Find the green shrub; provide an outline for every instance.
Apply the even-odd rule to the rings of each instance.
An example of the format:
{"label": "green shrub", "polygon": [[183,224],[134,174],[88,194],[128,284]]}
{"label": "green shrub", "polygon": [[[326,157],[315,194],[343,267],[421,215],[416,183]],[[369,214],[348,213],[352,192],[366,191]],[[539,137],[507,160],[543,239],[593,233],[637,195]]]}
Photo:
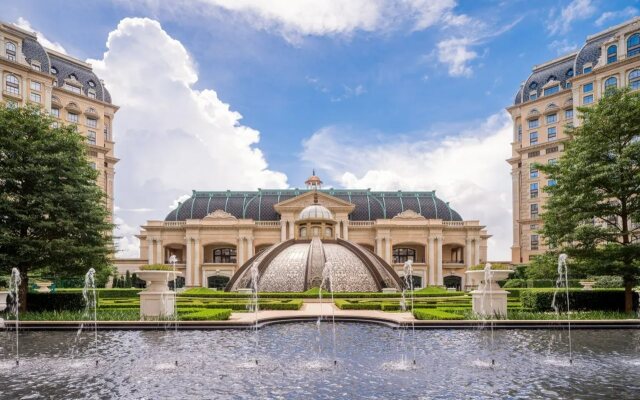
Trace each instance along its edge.
{"label": "green shrub", "polygon": [[148,265],[144,265],[139,268],[141,270],[146,271],[144,270],[163,271],[172,271],[174,270],[173,266],[169,265],[161,264],[152,264]]}
{"label": "green shrub", "polygon": [[336,300],[335,305],[339,308],[343,310],[381,310],[381,302],[352,302],[348,300]]}
{"label": "green shrub", "polygon": [[27,295],[27,311],[33,312],[52,311],[80,311],[85,309],[85,303],[81,292],[40,293],[33,293],[29,292]]}
{"label": "green shrub", "polygon": [[623,282],[623,278],[620,276],[614,276],[608,275],[606,276],[598,276],[594,277],[595,283],[593,288],[620,288],[624,286]]}
{"label": "green shrub", "polygon": [[436,309],[415,309],[414,314],[415,318],[419,320],[460,320],[464,319],[464,316],[454,313],[444,311]]}
{"label": "green shrub", "polygon": [[202,309],[197,311],[180,315],[180,320],[191,321],[223,320],[228,320],[231,314],[232,310],[230,309]]}
{"label": "green shrub", "polygon": [[523,288],[527,287],[527,283],[525,279],[509,279],[502,285],[500,285],[504,288]]}
{"label": "green shrub", "polygon": [[128,289],[106,289],[98,290],[98,296],[99,300],[102,299],[125,298],[139,298],[139,294],[142,290],[133,288],[132,289],[126,288]]}
{"label": "green shrub", "polygon": [[[380,305],[380,309],[383,311],[401,311],[401,307],[399,302],[381,302]],[[407,302],[407,309],[410,309],[410,302]]]}
{"label": "green shrub", "polygon": [[[497,263],[491,265],[491,269],[494,270],[510,270],[512,269],[511,265],[507,264],[503,264]],[[484,270],[486,266],[486,264],[478,264],[476,265],[472,266],[468,269],[470,270]]]}
{"label": "green shrub", "polygon": [[[615,311],[624,311],[625,299],[625,294],[623,289],[603,289],[586,291],[579,289],[569,289],[569,303],[570,309],[578,311],[582,310]],[[520,296],[522,302],[522,306],[537,311],[549,311],[553,310],[551,305],[555,289],[539,289],[533,290],[523,291]],[[567,308],[565,291],[561,290],[556,298],[559,309],[565,312]],[[638,294],[633,292],[633,306],[636,310],[638,306]]]}
{"label": "green shrub", "polygon": [[[178,294],[179,297],[186,298],[228,298],[245,299],[251,296],[251,294],[232,292],[217,291],[207,288],[192,288]],[[310,289],[308,292],[259,292],[260,299],[297,299],[318,298],[317,290]],[[351,299],[360,298],[365,299],[369,298],[373,299],[380,298],[401,298],[401,293],[362,292],[338,292],[334,294],[334,299]],[[447,297],[465,296],[465,292],[450,292],[440,288],[430,287],[413,292],[416,298]],[[323,292],[323,298],[328,298],[331,294]]]}

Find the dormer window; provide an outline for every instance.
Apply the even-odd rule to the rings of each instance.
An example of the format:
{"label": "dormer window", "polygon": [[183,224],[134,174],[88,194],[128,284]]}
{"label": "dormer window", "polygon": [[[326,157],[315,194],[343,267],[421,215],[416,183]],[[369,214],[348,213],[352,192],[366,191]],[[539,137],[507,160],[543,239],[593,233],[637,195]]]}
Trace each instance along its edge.
{"label": "dormer window", "polygon": [[74,74],[70,74],[69,77],[69,79],[76,81],[78,80],[76,75]]}
{"label": "dormer window", "polygon": [[546,96],[559,92],[559,85],[555,85],[544,89],[544,95]]}
{"label": "dormer window", "polygon": [[52,66],[50,69],[51,74],[56,75],[58,74],[58,72],[57,68],[56,68]]}
{"label": "dormer window", "polygon": [[607,64],[609,64],[617,61],[617,45],[612,45],[607,48]]}
{"label": "dormer window", "polygon": [[529,95],[529,100],[536,100],[537,98],[537,92],[535,91],[531,91]]}
{"label": "dormer window", "polygon": [[585,74],[592,72],[592,66],[593,65],[589,64],[585,66],[584,65],[583,72]]}
{"label": "dormer window", "polygon": [[67,83],[64,86],[65,89],[70,91],[74,93],[80,94],[81,92],[81,88]]}
{"label": "dormer window", "polygon": [[640,54],[640,33],[636,33],[632,35],[627,39],[627,56],[629,57],[634,56],[638,54]]}
{"label": "dormer window", "polygon": [[39,62],[35,61],[31,61],[31,66],[33,70],[37,71],[41,71],[41,66]]}
{"label": "dormer window", "polygon": [[569,68],[566,73],[566,76],[570,78],[574,76],[574,72],[573,68]]}
{"label": "dormer window", "polygon": [[88,89],[87,95],[89,98],[96,99],[96,93],[95,89]]}
{"label": "dormer window", "polygon": [[16,49],[17,49],[16,45],[12,42],[6,42],[5,46],[5,50],[6,56],[9,60],[15,61],[16,59]]}
{"label": "dormer window", "polygon": [[93,80],[89,80],[88,83],[88,84],[91,88],[95,88],[96,85],[94,81]]}

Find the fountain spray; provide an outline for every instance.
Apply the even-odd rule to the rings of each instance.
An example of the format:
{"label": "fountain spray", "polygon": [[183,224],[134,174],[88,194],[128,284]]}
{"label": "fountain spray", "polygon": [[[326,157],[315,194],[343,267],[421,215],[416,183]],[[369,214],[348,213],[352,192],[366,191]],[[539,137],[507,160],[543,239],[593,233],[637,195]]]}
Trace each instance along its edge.
{"label": "fountain spray", "polygon": [[258,320],[259,302],[259,297],[258,293],[259,287],[259,266],[257,262],[253,262],[250,269],[251,277],[251,282],[252,294],[251,301],[249,307],[253,309],[255,321],[254,328],[254,337],[255,341],[254,354],[256,356],[255,362],[257,366],[258,364],[257,352],[259,344],[258,330],[259,326]]}
{"label": "fountain spray", "polygon": [[410,309],[412,316],[411,324],[412,326],[412,342],[413,360],[413,364],[416,365],[416,347],[415,324],[413,315],[414,311],[414,290],[413,279],[412,260],[408,260],[403,264],[404,283],[402,293],[401,309],[406,312],[406,290],[408,289],[410,292],[410,297],[411,305]]}
{"label": "fountain spray", "polygon": [[[172,266],[173,275],[174,303],[174,331],[177,336],[178,323],[177,300],[177,283],[176,264],[178,260],[176,255],[172,254],[169,258],[169,262]],[[178,367],[178,361],[176,358],[175,362],[175,366]]]}
{"label": "fountain spray", "polygon": [[97,367],[99,363],[98,356],[97,316],[97,301],[95,281],[95,268],[90,268],[86,274],[83,290],[82,292],[85,303],[85,315],[88,316],[90,312],[93,314],[94,336],[94,354],[96,358],[95,363]]}
{"label": "fountain spray", "polygon": [[568,273],[567,260],[568,256],[563,253],[559,255],[557,271],[558,271],[558,277],[556,281],[556,287],[552,302],[552,307],[559,317],[560,309],[557,303],[557,295],[564,284],[564,287],[566,296],[567,316],[568,331],[569,353],[569,363],[573,364],[572,353],[571,322],[570,311],[570,301],[569,290]]}
{"label": "fountain spray", "polygon": [[[333,280],[333,264],[330,262],[325,262],[322,272],[322,277],[319,292],[319,298],[321,310],[323,310],[322,293],[322,289],[326,281],[331,298],[332,322],[332,342],[333,362],[334,366],[337,365],[336,348],[336,338],[335,315],[334,301]],[[318,335],[318,357],[320,357],[322,351],[320,333],[320,323],[323,316],[323,311],[317,321]]]}
{"label": "fountain spray", "polygon": [[19,365],[19,311],[20,305],[19,294],[19,290],[21,282],[21,278],[19,270],[16,268],[12,268],[9,287],[10,291],[10,295],[13,300],[13,312],[16,318],[15,327],[16,353],[16,365]]}

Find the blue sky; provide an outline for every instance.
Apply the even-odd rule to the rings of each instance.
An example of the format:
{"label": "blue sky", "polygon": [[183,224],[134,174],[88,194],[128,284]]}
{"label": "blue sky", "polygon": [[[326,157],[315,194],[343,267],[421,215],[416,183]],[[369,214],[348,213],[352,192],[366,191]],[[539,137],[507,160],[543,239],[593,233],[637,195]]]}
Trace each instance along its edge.
{"label": "blue sky", "polygon": [[176,199],[195,190],[253,189],[257,187],[299,187],[314,166],[329,187],[368,187],[384,190],[435,190],[467,219],[479,219],[494,236],[490,244],[490,259],[508,259],[511,233],[509,157],[510,125],[503,109],[511,104],[519,83],[527,78],[533,66],[580,47],[586,36],[638,15],[639,1],[572,0],[558,1],[348,0],[302,1],[216,0],[126,0],[81,2],[9,0],[3,3],[3,19],[38,31],[41,37],[79,59],[91,59],[121,108],[117,115],[115,129],[117,148],[116,202],[122,256],[135,256],[137,227],[149,219],[162,219]]}

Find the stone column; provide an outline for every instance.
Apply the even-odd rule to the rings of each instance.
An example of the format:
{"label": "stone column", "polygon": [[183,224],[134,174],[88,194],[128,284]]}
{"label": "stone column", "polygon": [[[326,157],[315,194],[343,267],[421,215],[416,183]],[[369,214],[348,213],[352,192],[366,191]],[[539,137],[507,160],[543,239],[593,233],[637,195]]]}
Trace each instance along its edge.
{"label": "stone column", "polygon": [[392,264],[393,261],[392,256],[392,252],[391,239],[388,235],[385,239],[385,256],[386,261],[390,264]]}
{"label": "stone column", "polygon": [[375,252],[379,257],[383,258],[382,247],[382,241],[380,237],[375,237],[375,244],[376,242],[375,248]]}
{"label": "stone column", "polygon": [[247,237],[248,245],[247,260],[253,257],[254,253],[253,238],[249,237],[248,239]]}
{"label": "stone column", "polygon": [[474,265],[476,265],[480,264],[480,244],[478,239],[475,239],[474,242]]}
{"label": "stone column", "polygon": [[193,287],[192,267],[193,269],[193,239],[187,236],[186,255],[186,268],[185,285],[189,287]]}
{"label": "stone column", "polygon": [[442,237],[437,237],[436,240],[436,252],[437,264],[436,269],[437,273],[436,278],[436,284],[440,286],[444,285],[443,284],[443,277],[442,254],[442,241],[443,243]]}
{"label": "stone column", "polygon": [[343,232],[342,239],[347,240],[348,240],[348,228],[349,222],[348,220],[344,220],[343,223]]}
{"label": "stone column", "polygon": [[159,239],[157,242],[156,240],[156,259],[158,264],[163,264],[165,263],[164,254],[162,243],[161,239],[160,241]]}
{"label": "stone column", "polygon": [[200,263],[201,263],[200,259],[200,255],[201,249],[199,243],[199,239],[195,238],[194,241],[194,248],[195,252],[193,269],[192,273],[192,277],[194,286],[200,286],[200,274],[201,268]]}
{"label": "stone column", "polygon": [[286,221],[281,219],[280,221],[281,227],[281,242],[284,242],[286,239],[287,232],[286,231]]}
{"label": "stone column", "polygon": [[154,249],[154,242],[152,239],[148,238],[147,237],[148,250],[147,255],[148,260],[148,264],[153,264],[154,258],[155,258]]}
{"label": "stone column", "polygon": [[293,239],[295,237],[294,232],[294,221],[290,220],[292,221],[289,221],[289,239]]}
{"label": "stone column", "polygon": [[436,262],[435,253],[435,246],[433,237],[428,237],[428,246],[429,250],[428,255],[428,281],[430,286],[436,285],[435,272],[435,266]]}
{"label": "stone column", "polygon": [[244,237],[240,237],[238,240],[237,251],[237,261],[239,266],[243,265],[244,263]]}
{"label": "stone column", "polygon": [[466,238],[465,243],[465,249],[464,262],[466,267],[470,267],[472,265],[471,262],[471,246],[472,242],[471,239]]}

